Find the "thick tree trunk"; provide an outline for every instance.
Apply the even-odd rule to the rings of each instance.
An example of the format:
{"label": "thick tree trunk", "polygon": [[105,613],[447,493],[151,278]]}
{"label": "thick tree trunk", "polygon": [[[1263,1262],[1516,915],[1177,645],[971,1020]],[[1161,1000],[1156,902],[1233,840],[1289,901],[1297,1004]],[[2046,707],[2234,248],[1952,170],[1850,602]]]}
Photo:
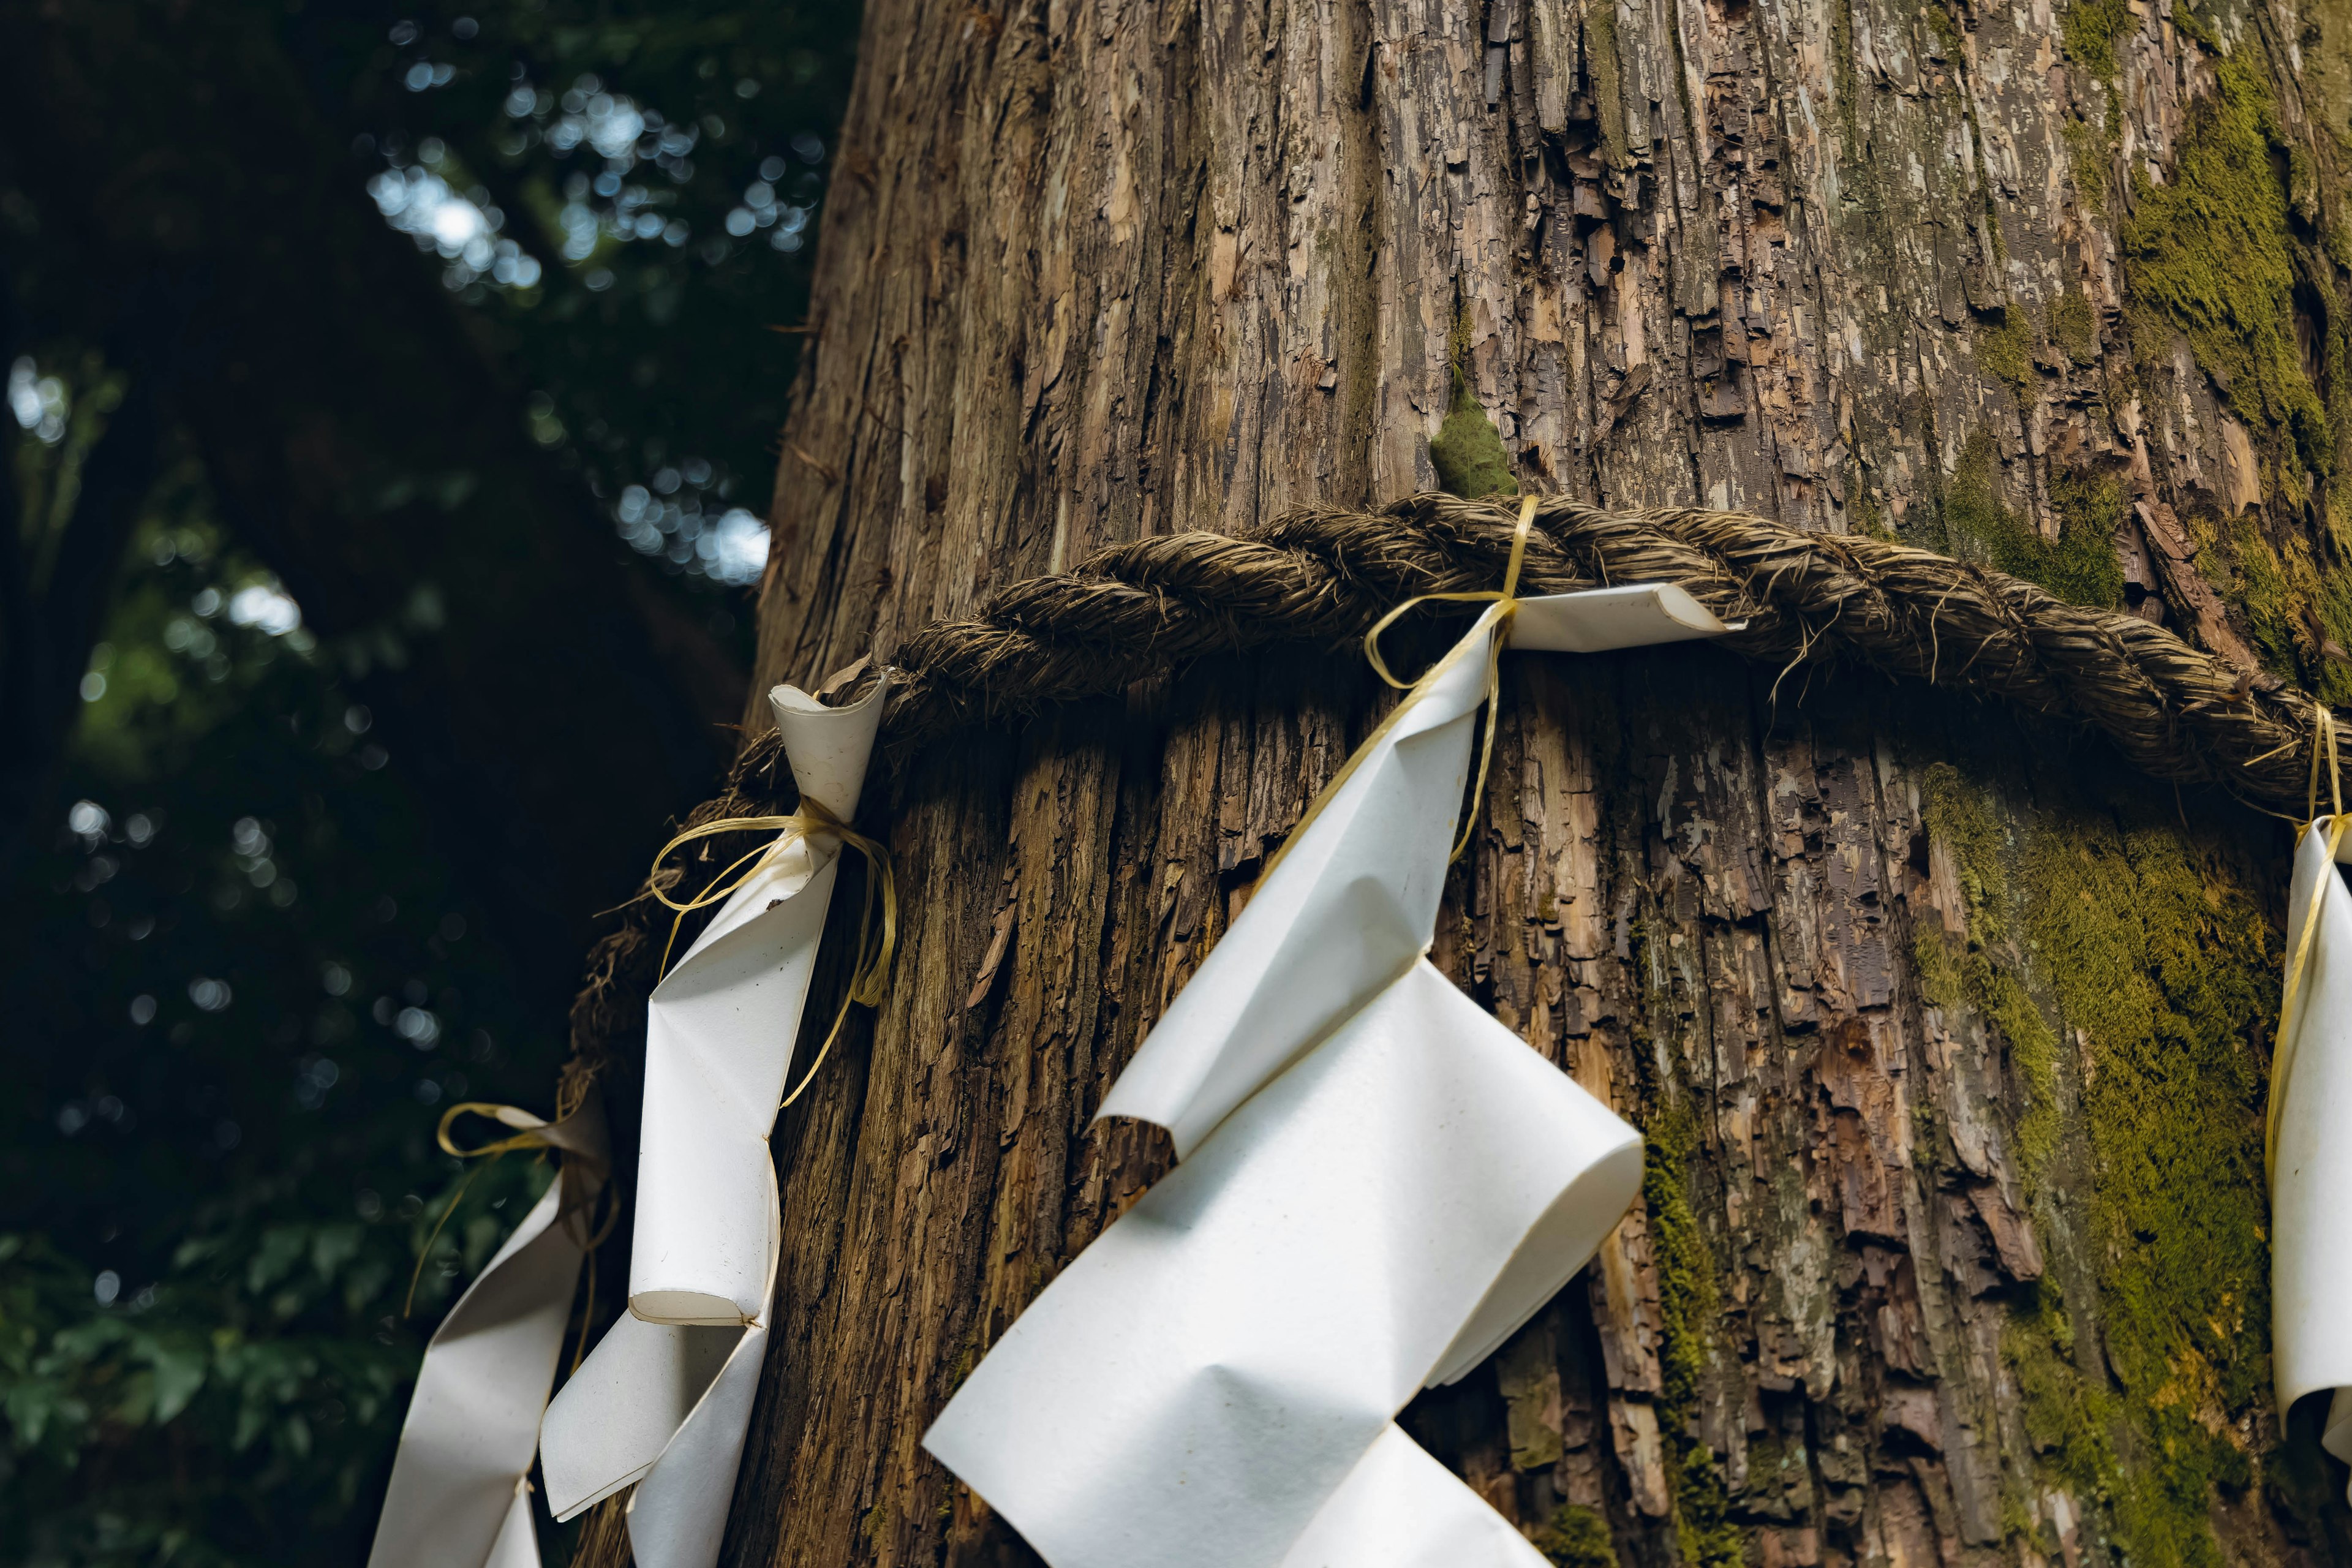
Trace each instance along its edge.
{"label": "thick tree trunk", "polygon": [[[2345,17],[2074,0],[2070,10],[1694,0],[1003,11],[873,0],[821,253],[814,342],[783,457],[759,681],[811,679],[1108,542],[1500,477],[1611,503],[1738,506],[1831,532],[1888,530],[2161,617],[2220,651],[2318,680],[2340,611],[2328,529],[2345,289],[2320,237],[2340,232]],[[2147,785],[2098,744],[1865,676],[1753,668],[1709,650],[1513,663],[1483,826],[1451,888],[1436,957],[1448,973],[1650,1136],[1645,1196],[1586,1273],[1479,1374],[1413,1407],[1406,1424],[1561,1563],[2214,1563],[2347,1557],[2342,1471],[2271,1413],[2260,1113],[2275,992],[2284,830],[2228,801]],[[1142,1035],[1244,900],[1264,857],[1378,714],[1374,684],[1352,658],[1297,656],[1203,668],[1010,735],[934,748],[894,780],[887,823],[908,909],[890,999],[776,1135],[787,1210],[780,1319],[727,1551],[737,1563],[1021,1562],[1027,1548],[917,1447],[923,1427],[1008,1322],[1168,1162],[1158,1135],[1087,1118]]]}

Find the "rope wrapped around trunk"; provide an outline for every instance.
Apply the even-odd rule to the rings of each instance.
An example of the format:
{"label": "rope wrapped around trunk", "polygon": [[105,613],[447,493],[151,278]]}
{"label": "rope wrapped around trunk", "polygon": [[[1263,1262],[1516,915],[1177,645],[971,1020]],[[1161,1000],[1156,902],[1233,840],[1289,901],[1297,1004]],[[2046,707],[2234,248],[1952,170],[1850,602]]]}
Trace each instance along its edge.
{"label": "rope wrapped around trunk", "polygon": [[[1522,579],[1524,593],[1553,593],[1611,584],[1673,582],[1726,620],[1749,619],[1748,628],[1714,645],[1762,662],[1840,659],[1949,689],[1988,694],[2103,731],[2143,771],[2160,779],[2217,784],[2251,802],[2290,812],[2302,805],[2315,722],[2310,703],[2130,614],[2071,605],[2025,580],[1892,541],[1809,532],[1745,513],[1693,509],[1613,510],[1552,498],[1541,503]],[[1345,642],[1396,602],[1414,595],[1492,587],[1510,547],[1516,507],[1422,494],[1369,512],[1303,508],[1244,534],[1176,533],[1106,548],[1066,574],[1029,579],[999,594],[977,618],[927,626],[893,655],[906,677],[886,717],[885,745],[897,759],[954,728],[1021,717],[1054,703],[1114,692],[1173,663],[1280,642]]]}
{"label": "rope wrapped around trunk", "polygon": [[[1952,689],[1987,694],[2104,732],[2139,769],[2160,779],[2214,784],[2254,805],[2290,814],[2302,809],[2316,733],[2316,709],[2271,678],[2230,664],[2130,614],[2071,605],[2025,580],[1887,540],[1813,533],[1743,513],[1696,509],[1610,510],[1557,498],[1540,503],[1520,579],[1528,595],[1615,584],[1673,582],[1725,620],[1748,619],[1748,629],[1711,644],[1780,668],[1836,658]],[[976,618],[932,624],[891,654],[904,678],[887,710],[882,741],[894,764],[957,729],[1018,720],[1057,703],[1109,694],[1199,657],[1290,644],[1347,645],[1391,606],[1412,595],[1492,587],[1500,580],[1517,518],[1515,505],[1423,493],[1369,512],[1308,507],[1239,536],[1189,531],[1102,549],[1069,573],[1024,580],[995,596]],[[657,953],[658,905],[641,893],[619,929],[597,943],[572,1016],[574,1053],[565,1078],[598,1077],[618,1044],[640,1036]],[[790,809],[793,792],[773,733],[748,743],[719,795],[694,811],[688,824]],[[688,889],[710,879],[718,862],[688,855],[673,873]]]}

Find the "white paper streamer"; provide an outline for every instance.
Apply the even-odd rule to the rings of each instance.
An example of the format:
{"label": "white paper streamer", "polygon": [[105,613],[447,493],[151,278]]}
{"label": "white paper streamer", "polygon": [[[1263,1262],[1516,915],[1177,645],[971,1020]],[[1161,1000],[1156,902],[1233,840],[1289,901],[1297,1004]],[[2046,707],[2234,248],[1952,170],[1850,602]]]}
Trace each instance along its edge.
{"label": "white paper streamer", "polygon": [[[562,1180],[545,1192],[446,1317],[425,1349],[369,1561],[370,1568],[536,1568],[539,1559],[527,1482],[583,1257],[585,1214],[562,1220]],[[592,1097],[563,1126],[562,1138],[601,1161],[605,1143],[602,1112]],[[529,1120],[510,1110],[500,1115],[509,1126],[528,1129]]]}
{"label": "white paper streamer", "polygon": [[[733,893],[649,998],[646,1084],[628,1315],[615,1324],[546,1412],[541,1455],[551,1510],[562,1521],[631,1485],[630,1538],[638,1568],[708,1568],[716,1561],[764,1353],[778,1255],[778,1196],[768,1139],[783,1093],[841,852],[838,840],[820,832],[794,839]],[[832,710],[786,685],[770,694],[799,790],[846,822],[855,813],[889,682],[887,672],[856,704]]]}
{"label": "white paper streamer", "polygon": [[[927,1447],[1006,1517],[1055,1568],[1541,1568],[1542,1555],[1392,1423],[1418,1387],[1459,1377],[1480,1363],[1572,1278],[1639,1190],[1639,1135],[1468,999],[1426,961],[1486,683],[1491,611],[1352,760],[1346,778],[1286,851],[1114,1086],[1099,1112],[1167,1126],[1182,1162],[1065,1270],[994,1346],[923,1439]],[[1715,635],[1727,629],[1679,589],[1641,587],[1521,601],[1511,639],[1516,647],[1592,650]]]}
{"label": "white paper streamer", "polygon": [[[2273,1267],[2273,1352],[2277,1405],[2282,1424],[2294,1401],[2317,1390],[2335,1390],[2324,1425],[2323,1446],[2336,1458],[2352,1462],[2352,1141],[2345,1133],[2352,1125],[2352,896],[2328,857],[2330,818],[2321,816],[2304,835],[2295,857],[2288,900],[2290,958],[2300,944],[2314,895],[2325,879],[2319,918],[2296,1003],[2273,1054],[2274,1093],[2282,1097],[2272,1179]],[[2336,858],[2352,861],[2352,837],[2347,837]]]}

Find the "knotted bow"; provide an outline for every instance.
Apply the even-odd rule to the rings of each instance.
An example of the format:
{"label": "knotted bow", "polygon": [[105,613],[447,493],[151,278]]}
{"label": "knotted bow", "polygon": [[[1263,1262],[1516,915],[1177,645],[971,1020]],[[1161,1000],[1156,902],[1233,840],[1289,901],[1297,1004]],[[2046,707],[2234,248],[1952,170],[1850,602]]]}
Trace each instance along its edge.
{"label": "knotted bow", "polygon": [[[593,1312],[595,1253],[617,1220],[618,1204],[605,1203],[601,1219],[594,1217],[599,1199],[607,1195],[610,1162],[601,1115],[586,1114],[595,1091],[593,1084],[559,1093],[558,1116],[551,1122],[519,1107],[493,1102],[462,1101],[448,1107],[436,1128],[436,1143],[446,1152],[460,1160],[480,1160],[443,1210],[418,1257],[404,1308],[404,1318],[410,1313],[424,1262],[475,1180],[503,1154],[520,1150],[555,1151],[561,1154],[558,1221],[572,1232],[588,1258],[587,1310],[583,1318],[583,1342]],[[459,1117],[478,1114],[512,1131],[508,1135],[479,1145],[460,1146],[451,1133]]]}
{"label": "knotted bow", "polygon": [[[1449,864],[1465,850],[1475,828],[1488,774],[1499,702],[1499,663],[1509,626],[1520,602],[1516,590],[1539,498],[1531,492],[1523,498],[1502,588],[1419,595],[1402,602],[1382,616],[1364,635],[1365,652],[1376,673],[1391,687],[1407,693],[1307,808],[1285,841],[1269,858],[1263,876],[1269,876],[1286,852],[1353,774],[1360,761],[1376,750],[1372,742],[1387,733],[1456,664],[1482,629],[1491,630],[1486,645],[1485,714],[1473,805],[1449,856]],[[1379,637],[1410,610],[1430,602],[1482,602],[1490,605],[1450,651],[1412,681],[1402,680],[1391,670],[1380,650]]]}
{"label": "knotted bow", "polygon": [[[821,1068],[854,1004],[876,1007],[887,993],[887,975],[896,939],[895,884],[887,849],[878,842],[856,832],[813,796],[804,793],[794,814],[727,818],[692,826],[675,837],[655,858],[648,882],[655,898],[676,913],[660,967],[666,973],[677,931],[688,913],[723,902],[780,857],[789,846],[825,834],[861,854],[869,867],[860,919],[858,953],[845,994],[827,1037],[802,1079],[780,1101],[779,1111],[793,1104]],[[683,902],[672,899],[658,880],[662,863],[674,850],[700,839],[734,832],[771,832],[777,836],[725,868],[701,893]]]}

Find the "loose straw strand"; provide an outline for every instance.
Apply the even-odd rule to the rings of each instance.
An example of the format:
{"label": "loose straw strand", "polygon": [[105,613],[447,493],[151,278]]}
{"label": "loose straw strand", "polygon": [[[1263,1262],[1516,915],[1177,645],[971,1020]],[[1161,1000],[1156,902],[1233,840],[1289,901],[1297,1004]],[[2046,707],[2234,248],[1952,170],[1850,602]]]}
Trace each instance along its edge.
{"label": "loose straw strand", "polygon": [[1501,589],[1427,594],[1408,598],[1383,614],[1364,636],[1364,650],[1376,673],[1391,687],[1410,692],[1424,689],[1450,664],[1442,659],[1411,683],[1393,674],[1379,649],[1380,637],[1412,608],[1432,602],[1472,602],[1490,604],[1486,623],[1492,626],[1486,661],[1485,712],[1477,773],[1463,829],[1449,856],[1449,863],[1464,855],[1474,834],[1479,811],[1483,806],[1499,710],[1499,659],[1519,603],[1517,589],[1540,497],[1531,491],[1523,496]]}
{"label": "loose straw strand", "polygon": [[2308,782],[2306,824],[2297,829],[2297,845],[2317,820],[2318,784],[2321,752],[2326,752],[2328,766],[2331,809],[2324,864],[2315,879],[2295,945],[2287,966],[2265,1120],[2265,1172],[2274,1183],[2277,1138],[2300,1042],[2296,1016],[2330,882],[2336,878],[2336,857],[2352,825],[2343,809],[2336,728],[2332,712],[2325,703],[2315,699],[2314,747]]}
{"label": "loose straw strand", "polygon": [[1449,862],[1459,859],[1470,845],[1484,802],[1500,710],[1499,660],[1519,604],[1516,590],[1539,498],[1531,491],[1523,499],[1488,650],[1486,675],[1486,692],[1478,768],[1462,832],[1449,856]]}

